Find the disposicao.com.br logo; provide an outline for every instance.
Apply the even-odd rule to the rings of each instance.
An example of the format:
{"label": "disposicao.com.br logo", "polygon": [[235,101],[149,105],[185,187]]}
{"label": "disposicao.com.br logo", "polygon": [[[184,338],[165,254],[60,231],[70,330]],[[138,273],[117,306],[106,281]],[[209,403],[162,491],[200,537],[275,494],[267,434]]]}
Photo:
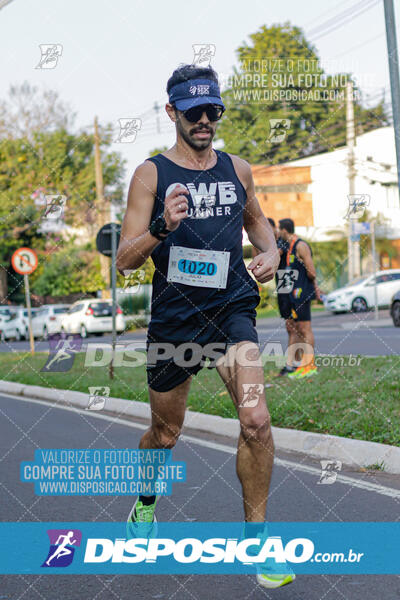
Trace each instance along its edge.
{"label": "disposicao.com.br logo", "polygon": [[[237,561],[245,564],[256,563],[264,563],[267,559],[271,559],[280,564],[287,562],[296,563],[307,562],[314,554],[314,544],[310,539],[304,538],[291,539],[284,547],[282,540],[279,536],[270,536],[263,541],[259,538],[248,538],[240,540],[229,538],[211,538],[203,540],[193,537],[176,540],[168,538],[145,538],[119,539],[91,538],[87,540],[84,563],[104,563],[110,561],[114,563],[134,563],[149,562],[154,563],[162,557],[169,557],[179,563],[233,563]],[[249,547],[255,547],[255,551],[248,553]]]}

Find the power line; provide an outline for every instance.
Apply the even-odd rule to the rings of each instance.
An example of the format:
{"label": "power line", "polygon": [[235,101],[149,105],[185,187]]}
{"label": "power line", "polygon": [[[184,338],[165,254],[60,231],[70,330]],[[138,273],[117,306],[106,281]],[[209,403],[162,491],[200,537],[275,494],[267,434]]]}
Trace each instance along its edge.
{"label": "power line", "polygon": [[319,15],[304,25],[304,27],[307,27],[313,23],[317,21],[322,17],[337,10],[340,6],[349,2],[349,0],[344,0],[335,6]]}
{"label": "power line", "polygon": [[350,17],[352,18],[356,17],[359,11],[373,3],[375,0],[362,0],[324,22],[308,31],[306,35],[313,36],[318,35],[342,22]]}
{"label": "power line", "polygon": [[381,37],[382,37],[386,34],[382,31],[381,33],[374,37],[370,38],[362,43],[355,46],[339,54],[334,56],[333,59],[337,58],[362,47]]}
{"label": "power line", "polygon": [[331,33],[340,27],[341,27],[372,8],[381,1],[379,0],[367,0],[367,2],[360,0],[362,1],[352,7],[351,7],[335,17],[330,19],[320,26],[313,29],[306,34],[312,37],[312,42]]}

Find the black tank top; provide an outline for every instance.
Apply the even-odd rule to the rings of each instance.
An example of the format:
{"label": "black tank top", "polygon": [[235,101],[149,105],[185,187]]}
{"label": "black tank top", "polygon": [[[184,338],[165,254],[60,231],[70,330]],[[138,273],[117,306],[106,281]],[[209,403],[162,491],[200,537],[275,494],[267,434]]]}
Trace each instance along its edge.
{"label": "black tank top", "polygon": [[[296,249],[299,242],[304,241],[299,237],[295,242],[289,256],[289,268],[298,271],[298,278],[294,281],[294,285],[291,294],[292,301],[296,304],[300,304],[315,299],[315,288],[313,283],[307,275],[307,271],[302,261],[297,258]],[[312,255],[312,251],[310,247],[311,256]]]}
{"label": "black tank top", "polygon": [[[188,217],[181,221],[179,227],[157,246],[151,255],[155,266],[153,282],[151,322],[155,323],[172,320],[182,321],[201,311],[248,297],[259,300],[258,286],[246,269],[243,259],[242,239],[243,211],[247,195],[245,190],[237,176],[230,156],[224,152],[216,150],[217,162],[215,166],[206,170],[197,170],[181,167],[160,153],[148,159],[156,165],[158,174],[157,189],[151,221],[163,214],[165,198],[178,183],[184,185],[190,193],[186,195],[189,204]],[[167,280],[170,250],[172,246],[202,250],[229,252],[229,263],[226,287],[221,289],[204,286],[200,287]],[[213,269],[209,262],[202,264],[179,260],[180,270]]]}

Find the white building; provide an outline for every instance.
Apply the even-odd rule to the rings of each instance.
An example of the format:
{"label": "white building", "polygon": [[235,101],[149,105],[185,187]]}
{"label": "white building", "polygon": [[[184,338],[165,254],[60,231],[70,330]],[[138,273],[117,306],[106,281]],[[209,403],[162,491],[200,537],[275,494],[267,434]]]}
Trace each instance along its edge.
{"label": "white building", "polygon": [[[355,166],[355,194],[365,195],[368,204],[367,211],[373,218],[379,214],[388,222],[381,234],[390,239],[400,239],[400,202],[397,181],[397,175],[394,132],[393,127],[382,127],[357,137],[354,150]],[[311,182],[307,189],[312,195],[313,217],[314,225],[299,231],[299,233],[320,241],[333,238],[327,233],[335,228],[342,232],[346,225],[349,207],[348,156],[347,148],[343,147],[336,150],[311,157],[290,162],[286,166],[311,166]]]}
{"label": "white building", "polygon": [[[342,235],[346,230],[349,207],[348,153],[346,146],[335,150],[289,162],[278,166],[257,165],[252,168],[256,186],[256,192],[265,213],[276,220],[287,217],[293,218],[298,234],[316,241],[325,241],[335,239],[329,232],[335,231]],[[377,227],[377,235],[394,240],[400,240],[400,202],[397,184],[397,176],[394,133],[393,127],[382,127],[357,137],[354,150],[355,162],[355,191],[357,195],[364,195],[368,203],[367,209],[371,217],[376,217],[379,213],[386,221],[385,227]]]}

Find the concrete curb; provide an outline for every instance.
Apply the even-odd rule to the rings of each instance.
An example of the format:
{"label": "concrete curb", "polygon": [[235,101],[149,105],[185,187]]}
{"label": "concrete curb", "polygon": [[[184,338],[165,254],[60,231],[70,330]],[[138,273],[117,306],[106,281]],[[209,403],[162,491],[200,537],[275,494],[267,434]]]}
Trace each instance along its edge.
{"label": "concrete curb", "polygon": [[342,329],[351,330],[361,328],[383,328],[394,327],[393,320],[390,318],[383,319],[376,320],[370,319],[362,321],[352,322],[347,322],[340,325]]}
{"label": "concrete curb", "polygon": [[[350,466],[358,468],[383,462],[386,473],[400,474],[400,447],[325,434],[321,434],[282,428],[272,427],[274,442],[277,449],[301,452],[313,457],[331,460],[338,460]],[[0,380],[0,392],[21,396],[36,398],[53,402],[62,402],[84,409],[88,406],[89,394],[58,389],[24,384]],[[186,410],[184,427],[237,439],[240,431],[238,420]],[[110,397],[106,399],[104,410],[115,413],[120,417],[126,416],[150,419],[150,407],[147,403]]]}

